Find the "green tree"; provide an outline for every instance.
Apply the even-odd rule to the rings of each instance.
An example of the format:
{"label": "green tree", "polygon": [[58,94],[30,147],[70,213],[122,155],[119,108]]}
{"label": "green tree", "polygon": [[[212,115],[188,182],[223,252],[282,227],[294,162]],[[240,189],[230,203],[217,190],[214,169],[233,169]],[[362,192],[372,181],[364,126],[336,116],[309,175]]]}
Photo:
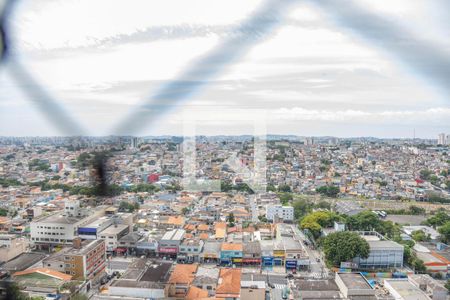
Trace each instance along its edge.
{"label": "green tree", "polygon": [[136,203],[130,203],[126,201],[121,201],[119,205],[119,209],[120,211],[133,212],[137,209],[139,209],[139,205],[136,201]]}
{"label": "green tree", "polygon": [[439,178],[435,175],[431,175],[429,178],[429,180],[432,184],[437,185],[439,184]]}
{"label": "green tree", "polygon": [[294,210],[294,216],[296,219],[300,219],[301,218],[307,214],[310,213],[313,207],[313,205],[309,202],[303,199],[298,199],[300,200],[296,200],[293,204]]}
{"label": "green tree", "polygon": [[427,169],[424,169],[420,171],[420,178],[424,180],[428,180],[430,176],[432,173],[431,171]]}
{"label": "green tree", "polygon": [[278,191],[281,192],[290,193],[291,191],[291,187],[288,185],[281,185],[278,187]]}
{"label": "green tree", "polygon": [[339,188],[335,186],[323,186],[318,188],[317,187],[316,191],[321,194],[326,196],[336,198],[339,193]]}
{"label": "green tree", "polygon": [[282,205],[288,205],[289,201],[293,200],[293,197],[291,193],[279,193],[279,195],[280,201]]}
{"label": "green tree", "polygon": [[88,300],[88,298],[85,294],[79,293],[71,297],[71,300]]}
{"label": "green tree", "polygon": [[445,288],[449,291],[450,291],[450,279],[448,279],[445,284]]}
{"label": "green tree", "polygon": [[321,209],[325,209],[330,210],[331,208],[331,204],[329,202],[325,201],[321,201],[315,205],[313,205],[317,208]]}
{"label": "green tree", "polygon": [[364,211],[352,216],[351,216],[347,218],[347,225],[350,230],[356,230],[365,231],[374,230],[379,227],[381,222],[377,215],[371,211]]}
{"label": "green tree", "polygon": [[424,273],[426,271],[426,267],[421,259],[415,258],[413,261],[413,266],[415,271],[417,272]]}
{"label": "green tree", "polygon": [[221,181],[221,191],[224,192],[228,192],[232,190],[232,185],[228,182]]}
{"label": "green tree", "polygon": [[424,215],[426,212],[427,211],[423,208],[417,206],[411,205],[409,208],[411,214],[416,215]]}
{"label": "green tree", "polygon": [[235,218],[233,213],[232,212],[227,216],[228,226],[230,227],[234,227],[235,225]]}
{"label": "green tree", "polygon": [[328,265],[339,266],[341,262],[347,262],[352,260],[357,257],[366,258],[369,256],[370,250],[369,245],[366,240],[365,240],[356,233],[347,231],[338,232],[332,233],[325,237],[321,243],[324,251]]}
{"label": "green tree", "polygon": [[445,222],[442,226],[438,228],[438,232],[441,234],[441,238],[442,242],[446,243],[450,242],[450,221]]}
{"label": "green tree", "polygon": [[444,225],[447,221],[450,221],[450,216],[444,211],[440,210],[433,216],[424,221],[424,224],[435,227],[436,229],[436,227]]}
{"label": "green tree", "polygon": [[276,187],[272,184],[268,184],[266,188],[267,192],[275,192],[277,191]]}
{"label": "green tree", "polygon": [[320,236],[321,230],[324,227],[328,227],[332,225],[335,220],[340,219],[335,213],[327,211],[316,211],[305,216],[300,223],[300,228],[309,230],[316,239]]}
{"label": "green tree", "polygon": [[268,221],[268,219],[264,216],[260,215],[259,217],[258,215],[258,218],[260,222],[267,223]]}
{"label": "green tree", "polygon": [[7,281],[6,293],[5,296],[6,298],[4,299],[24,300],[29,300],[29,297],[22,293],[17,283],[13,282],[8,283]]}
{"label": "green tree", "polygon": [[422,230],[416,230],[418,231],[413,231],[411,235],[414,241],[420,242],[421,241],[429,241],[430,239],[430,237],[425,234]]}
{"label": "green tree", "polygon": [[187,215],[187,212],[188,214],[190,210],[188,209],[190,208],[184,207],[184,209],[183,207],[181,211],[183,215]]}

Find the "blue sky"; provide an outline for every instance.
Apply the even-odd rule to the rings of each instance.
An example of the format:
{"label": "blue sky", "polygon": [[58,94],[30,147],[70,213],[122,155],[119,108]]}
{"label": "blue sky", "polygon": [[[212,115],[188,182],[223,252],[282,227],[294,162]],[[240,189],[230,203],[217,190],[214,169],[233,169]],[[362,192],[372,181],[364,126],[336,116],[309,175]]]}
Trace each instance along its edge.
{"label": "blue sky", "polygon": [[[449,6],[445,1],[406,0],[341,2],[335,7],[335,1],[292,1],[274,10],[271,3],[257,0],[239,1],[182,0],[150,1],[55,1],[28,1],[20,1],[11,20],[14,59],[21,62],[26,68],[85,129],[83,133],[98,136],[112,133],[149,134],[182,134],[183,115],[198,116],[199,121],[206,115],[215,117],[214,124],[203,121],[197,131],[201,134],[247,134],[253,131],[243,123],[226,121],[224,111],[252,114],[256,110],[267,110],[267,132],[280,134],[397,137],[412,137],[414,128],[418,137],[436,137],[439,132],[450,133],[449,76],[450,49],[448,16]],[[0,135],[67,135],[48,119],[58,120],[52,110],[48,117],[23,92],[24,83],[15,81],[9,64],[0,68]],[[171,95],[156,97],[164,86],[169,87]],[[262,18],[255,18],[255,11],[269,7]],[[127,116],[133,126],[117,128]],[[185,85],[173,84],[174,80],[191,80]],[[193,73],[200,84],[191,83]]]}

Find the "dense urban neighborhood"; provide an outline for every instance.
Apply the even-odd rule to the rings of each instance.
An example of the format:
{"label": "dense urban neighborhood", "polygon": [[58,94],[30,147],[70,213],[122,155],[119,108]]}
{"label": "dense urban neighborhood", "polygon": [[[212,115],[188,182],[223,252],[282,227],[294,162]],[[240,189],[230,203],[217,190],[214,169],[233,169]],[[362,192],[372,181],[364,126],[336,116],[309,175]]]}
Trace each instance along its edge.
{"label": "dense urban neighborhood", "polygon": [[[156,137],[0,137],[0,293],[7,299],[260,299],[448,299],[450,271],[450,161],[448,139],[445,135],[437,140],[315,137],[267,136],[265,177],[257,183],[264,191],[255,191],[254,184],[242,170],[252,170],[256,164],[254,140],[251,136],[200,136],[196,138],[195,178],[199,181],[220,180],[220,189],[215,191],[189,190],[183,183],[185,155],[183,138],[174,136]],[[238,157],[241,170],[227,163],[230,156]]]}

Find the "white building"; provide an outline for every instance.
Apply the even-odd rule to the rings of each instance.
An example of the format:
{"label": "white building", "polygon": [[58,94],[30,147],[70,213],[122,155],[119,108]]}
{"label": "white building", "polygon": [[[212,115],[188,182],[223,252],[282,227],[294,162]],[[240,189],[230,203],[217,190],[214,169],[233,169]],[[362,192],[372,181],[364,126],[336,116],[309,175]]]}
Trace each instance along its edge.
{"label": "white building", "polygon": [[31,242],[35,244],[72,244],[73,239],[78,236],[78,228],[90,223],[94,220],[99,218],[104,215],[105,207],[101,207],[98,209],[89,211],[79,208],[79,201],[66,201],[64,212],[60,212],[34,220],[30,224],[30,228]]}
{"label": "white building", "polygon": [[446,143],[446,137],[445,133],[440,133],[438,136],[438,144],[443,145],[447,144]]}
{"label": "white building", "polygon": [[266,208],[266,218],[271,221],[275,221],[273,220],[277,218],[285,221],[293,221],[294,219],[294,208],[290,206],[274,205],[267,205]]}
{"label": "white building", "polygon": [[0,234],[0,262],[5,262],[10,260],[16,257],[26,251],[28,247],[28,240],[25,238],[19,238],[12,234]]}
{"label": "white building", "polygon": [[110,226],[104,230],[100,233],[100,238],[104,240],[105,240],[106,246],[106,251],[115,251],[118,247],[118,243],[119,239],[129,233],[130,230],[128,225],[120,224],[115,224]]}

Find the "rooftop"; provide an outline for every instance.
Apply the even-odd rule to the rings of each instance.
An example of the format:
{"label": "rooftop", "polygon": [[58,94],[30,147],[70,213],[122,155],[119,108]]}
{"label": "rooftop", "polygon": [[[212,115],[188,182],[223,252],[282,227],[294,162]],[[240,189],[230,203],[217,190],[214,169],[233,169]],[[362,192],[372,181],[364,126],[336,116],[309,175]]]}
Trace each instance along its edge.
{"label": "rooftop", "polygon": [[64,216],[62,211],[54,214],[33,220],[32,223],[37,223],[58,224],[75,224],[79,222],[85,218],[84,216],[74,217]]}
{"label": "rooftop", "polygon": [[222,251],[242,251],[243,249],[243,245],[240,243],[222,243],[221,250]]}
{"label": "rooftop", "polygon": [[412,284],[406,279],[386,279],[384,282],[385,287],[387,287],[389,291],[393,290],[399,294],[401,298],[401,299],[408,300],[430,300],[430,298],[425,294],[419,288]]}
{"label": "rooftop", "polygon": [[175,229],[170,231],[169,231],[165,233],[161,239],[162,240],[173,240],[180,241],[182,240],[185,233],[185,230],[181,229]]}
{"label": "rooftop", "polygon": [[198,264],[177,264],[172,273],[169,279],[169,283],[184,283],[191,284],[194,279],[198,268]]}
{"label": "rooftop", "polygon": [[241,282],[241,269],[224,268],[220,269],[218,285],[216,291],[216,295],[224,296],[228,296],[232,297],[240,294]]}
{"label": "rooftop", "polygon": [[84,240],[81,244],[81,248],[79,249],[73,247],[67,250],[64,254],[71,255],[84,255],[88,253],[95,248],[101,244],[105,244],[104,240],[100,239],[98,240]]}
{"label": "rooftop", "polygon": [[37,253],[22,253],[22,254],[15,258],[7,262],[1,266],[1,269],[7,271],[21,271],[26,269],[30,267],[45,258],[45,254]]}
{"label": "rooftop", "polygon": [[384,249],[388,248],[392,249],[403,250],[404,248],[403,246],[393,241],[387,240],[380,240],[370,241],[369,239],[368,243],[370,247],[370,249]]}
{"label": "rooftop", "polygon": [[46,268],[36,268],[32,269],[27,270],[14,273],[14,277],[18,276],[22,276],[31,274],[36,273],[43,275],[45,275],[56,279],[64,281],[68,281],[72,279],[72,276],[50,269]]}
{"label": "rooftop", "polygon": [[367,281],[361,274],[357,273],[338,273],[339,276],[347,287],[349,288],[347,289],[356,289],[361,290],[363,289],[372,290],[372,288]]}
{"label": "rooftop", "polygon": [[112,225],[108,227],[100,233],[103,235],[111,235],[118,234],[124,230],[125,230],[130,226],[123,224],[119,224],[115,225]]}

